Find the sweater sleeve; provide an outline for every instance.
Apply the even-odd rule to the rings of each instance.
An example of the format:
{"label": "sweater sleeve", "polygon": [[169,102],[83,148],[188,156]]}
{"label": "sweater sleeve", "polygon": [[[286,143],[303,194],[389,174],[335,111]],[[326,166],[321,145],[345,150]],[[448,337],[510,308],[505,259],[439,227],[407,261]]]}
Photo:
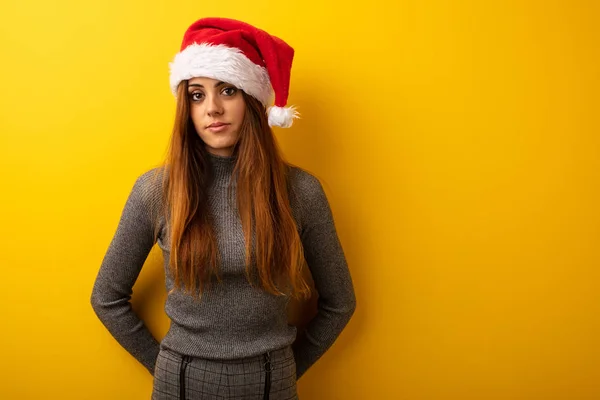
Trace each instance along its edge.
{"label": "sweater sleeve", "polygon": [[155,363],[160,349],[159,343],[133,309],[130,300],[135,282],[155,241],[153,233],[154,225],[151,218],[147,192],[142,175],[137,178],[123,208],[118,226],[101,264],[93,288],[91,296],[91,304],[94,311],[100,320],[119,344],[141,363],[153,376]]}
{"label": "sweater sleeve", "polygon": [[356,308],[356,299],[352,281],[343,250],[338,237],[329,203],[322,186],[317,178],[305,172],[301,189],[302,226],[301,235],[301,240],[303,244],[305,258],[312,275],[315,287],[318,293],[317,313],[292,346],[296,361],[296,375],[298,379],[329,349],[348,323]]}

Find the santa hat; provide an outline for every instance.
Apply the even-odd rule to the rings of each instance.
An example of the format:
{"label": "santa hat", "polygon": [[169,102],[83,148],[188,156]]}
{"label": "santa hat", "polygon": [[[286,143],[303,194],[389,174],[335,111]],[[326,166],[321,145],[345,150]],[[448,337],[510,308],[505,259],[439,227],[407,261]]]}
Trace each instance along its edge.
{"label": "santa hat", "polygon": [[[186,30],[179,52],[169,64],[170,70],[170,86],[172,93],[176,96],[178,86],[181,81],[197,77],[205,77],[220,80],[234,85],[257,99],[267,108],[269,126],[290,127],[298,114],[294,106],[285,107],[288,96],[291,66],[294,54],[293,48],[279,38],[271,35],[264,31],[244,22],[225,18],[204,18],[196,21]],[[274,92],[274,106],[269,106]]]}

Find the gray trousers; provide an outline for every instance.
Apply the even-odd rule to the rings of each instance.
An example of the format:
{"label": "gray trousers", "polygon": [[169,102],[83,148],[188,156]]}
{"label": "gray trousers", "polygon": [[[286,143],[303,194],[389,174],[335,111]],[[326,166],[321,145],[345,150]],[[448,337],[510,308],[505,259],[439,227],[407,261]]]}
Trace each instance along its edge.
{"label": "gray trousers", "polygon": [[171,400],[175,399],[190,400],[234,399],[239,400],[297,400],[295,361],[291,345],[283,348],[257,356],[233,360],[213,360],[180,355],[172,350],[161,347],[155,366],[152,396],[151,400]]}

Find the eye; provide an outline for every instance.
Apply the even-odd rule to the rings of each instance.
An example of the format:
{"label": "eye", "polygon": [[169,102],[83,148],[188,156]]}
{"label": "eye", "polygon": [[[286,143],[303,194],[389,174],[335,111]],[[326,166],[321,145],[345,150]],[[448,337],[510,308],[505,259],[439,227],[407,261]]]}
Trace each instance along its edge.
{"label": "eye", "polygon": [[190,93],[189,96],[192,100],[193,101],[199,101],[200,99],[201,98],[193,97],[197,95],[203,96],[203,93],[199,92],[192,92],[194,93]]}
{"label": "eye", "polygon": [[227,92],[228,94],[226,95],[231,96],[232,96],[237,92],[237,88],[233,87],[228,87],[224,89],[223,92]]}

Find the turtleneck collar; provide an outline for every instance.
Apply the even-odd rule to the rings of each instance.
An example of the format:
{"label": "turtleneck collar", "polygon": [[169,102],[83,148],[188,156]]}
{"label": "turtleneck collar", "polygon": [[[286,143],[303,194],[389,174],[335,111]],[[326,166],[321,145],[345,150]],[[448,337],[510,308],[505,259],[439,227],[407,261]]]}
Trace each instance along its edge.
{"label": "turtleneck collar", "polygon": [[209,158],[214,177],[214,183],[220,186],[227,185],[231,177],[236,161],[236,156],[226,156],[216,155],[207,151]]}

